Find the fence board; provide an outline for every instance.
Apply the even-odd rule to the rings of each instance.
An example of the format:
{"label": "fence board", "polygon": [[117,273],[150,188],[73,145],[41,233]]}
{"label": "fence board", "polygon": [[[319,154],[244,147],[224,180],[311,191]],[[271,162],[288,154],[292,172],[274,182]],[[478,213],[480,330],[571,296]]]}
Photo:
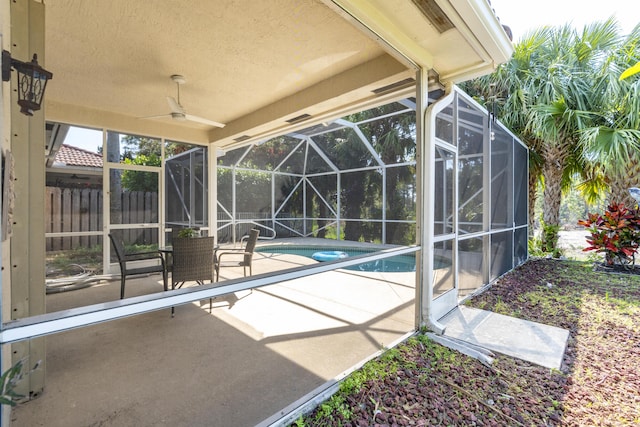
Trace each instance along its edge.
{"label": "fence board", "polygon": [[[62,192],[62,206],[61,219],[62,217],[61,230],[63,232],[68,232],[72,231],[71,212],[71,189],[65,188]],[[71,243],[70,239],[64,239],[63,242],[62,249],[66,250],[71,249]]]}
{"label": "fence board", "polygon": [[[89,210],[87,214],[87,218],[89,218],[89,230],[91,231],[102,230],[101,224],[97,220],[102,217],[102,211],[98,209],[98,198],[103,192],[96,190],[89,190],[87,205]],[[98,236],[89,236],[89,247],[92,247],[98,244]]]}
{"label": "fence board", "polygon": [[[130,193],[123,192],[121,196],[122,200],[121,204],[122,208],[122,220],[121,224],[128,224],[133,222],[132,219]],[[125,242],[129,242],[132,240],[130,231],[125,229],[123,232],[123,239]]]}
{"label": "fence board", "polygon": [[[45,206],[45,216],[46,232],[59,232],[63,231],[63,191],[61,188],[53,187],[47,187],[46,190],[47,198]],[[47,239],[46,250],[59,250],[63,249],[63,238],[53,238]]]}
{"label": "fence board", "polygon": [[[90,201],[90,189],[82,189],[80,193],[80,229],[83,231],[91,231],[90,217],[89,213]],[[82,236],[80,239],[80,246],[85,247],[90,247],[90,241],[89,236]]]}
{"label": "fence board", "polygon": [[[144,193],[139,195],[139,198],[143,198],[143,202],[142,204],[140,213],[142,217],[142,222],[146,223],[150,223],[152,214],[151,207],[151,193]],[[153,233],[156,230],[144,229],[144,242],[151,242]]]}
{"label": "fence board", "polygon": [[[71,192],[71,210],[69,213],[71,224],[71,230],[83,231],[82,226],[81,193],[76,190]],[[72,249],[78,247],[80,243],[79,237],[75,236],[71,238]]]}
{"label": "fence board", "polygon": [[[45,232],[74,232],[101,231],[103,227],[103,214],[104,199],[102,190],[96,189],[81,189],[50,187],[46,187],[45,194]],[[136,222],[152,223],[158,221],[158,194],[154,192],[124,192],[121,196],[121,208],[111,212],[114,218],[119,219],[118,223],[125,224]],[[102,244],[102,236],[70,236],[50,238],[46,239],[46,251],[52,251],[67,250],[80,247],[91,247]],[[152,229],[143,229],[142,233],[138,230],[124,230],[123,235],[126,241],[136,241],[140,243],[157,243],[157,231]]]}
{"label": "fence board", "polygon": [[144,209],[144,199],[142,194],[135,192],[137,193],[130,193],[131,201],[134,205],[131,211],[134,216],[133,222],[138,223],[144,222],[143,207]]}

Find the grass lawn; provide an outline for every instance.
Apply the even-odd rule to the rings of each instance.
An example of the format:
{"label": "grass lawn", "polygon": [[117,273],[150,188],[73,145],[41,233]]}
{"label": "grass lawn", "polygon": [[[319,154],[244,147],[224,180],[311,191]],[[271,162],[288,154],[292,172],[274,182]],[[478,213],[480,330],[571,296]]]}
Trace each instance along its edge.
{"label": "grass lawn", "polygon": [[505,356],[498,356],[490,369],[476,360],[436,344],[423,335],[417,335],[369,363],[345,380],[338,393],[293,425],[302,426],[631,426],[640,425],[640,275],[595,272],[591,262],[533,259],[502,278],[484,293],[466,303],[471,306],[568,329],[570,336],[562,370],[555,371]]}

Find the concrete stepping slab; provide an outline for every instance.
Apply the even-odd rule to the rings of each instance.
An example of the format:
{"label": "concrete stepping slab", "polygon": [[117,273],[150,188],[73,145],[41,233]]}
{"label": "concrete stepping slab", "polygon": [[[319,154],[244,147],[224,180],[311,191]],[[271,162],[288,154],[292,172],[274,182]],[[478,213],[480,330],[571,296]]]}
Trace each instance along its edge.
{"label": "concrete stepping slab", "polygon": [[506,355],[524,360],[542,366],[555,369],[561,369],[564,354],[569,336],[569,331],[564,329],[539,323],[516,318],[487,311],[463,306],[459,306],[442,318],[440,322],[446,327],[444,336],[457,339]]}

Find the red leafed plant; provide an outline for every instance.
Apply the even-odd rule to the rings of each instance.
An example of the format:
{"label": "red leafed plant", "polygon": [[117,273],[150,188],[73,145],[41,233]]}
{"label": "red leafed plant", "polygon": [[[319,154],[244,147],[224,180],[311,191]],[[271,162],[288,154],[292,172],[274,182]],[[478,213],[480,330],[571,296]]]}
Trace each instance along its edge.
{"label": "red leafed plant", "polygon": [[588,213],[588,219],[578,221],[578,225],[582,225],[588,229],[591,235],[586,239],[589,246],[582,251],[594,251],[605,254],[605,259],[608,265],[618,264],[625,266],[633,266],[635,262],[635,256],[640,244],[640,213],[638,209],[627,209],[623,203],[610,203],[603,215]]}

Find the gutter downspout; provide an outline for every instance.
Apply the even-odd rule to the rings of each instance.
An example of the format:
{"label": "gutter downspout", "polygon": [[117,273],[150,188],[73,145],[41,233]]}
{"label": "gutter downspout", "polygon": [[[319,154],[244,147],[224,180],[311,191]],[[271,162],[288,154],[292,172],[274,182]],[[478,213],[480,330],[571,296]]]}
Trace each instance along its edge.
{"label": "gutter downspout", "polygon": [[422,246],[421,258],[422,262],[421,279],[422,288],[421,296],[421,324],[440,335],[444,334],[446,327],[433,317],[432,303],[433,299],[433,259],[434,225],[433,221],[435,205],[434,197],[435,187],[435,149],[436,127],[435,121],[437,114],[446,108],[452,101],[454,97],[453,84],[450,82],[446,84],[444,96],[427,108],[424,115],[424,140],[423,155],[421,161],[421,168],[422,172],[421,183],[422,187],[421,192],[423,199],[421,205],[421,216],[422,232],[421,236]]}

